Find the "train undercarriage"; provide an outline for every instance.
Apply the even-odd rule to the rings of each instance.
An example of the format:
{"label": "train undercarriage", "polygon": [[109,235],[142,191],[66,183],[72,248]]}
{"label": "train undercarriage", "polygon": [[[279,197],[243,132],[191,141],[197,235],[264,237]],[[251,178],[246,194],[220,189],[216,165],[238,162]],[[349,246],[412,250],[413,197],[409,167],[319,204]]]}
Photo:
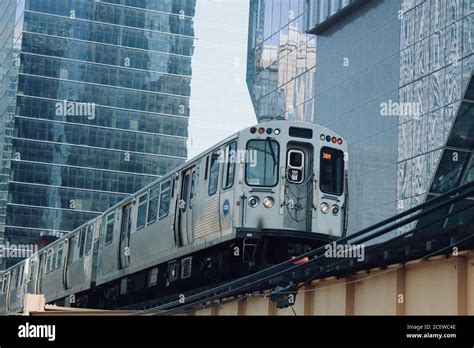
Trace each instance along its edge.
{"label": "train undercarriage", "polygon": [[95,286],[91,289],[75,295],[72,302],[70,297],[54,303],[61,306],[106,309],[140,309],[155,305],[164,299],[178,298],[181,293],[208,287],[227,281],[239,278],[302,254],[334,240],[330,237],[314,234],[313,238],[308,238],[308,232],[282,231],[263,231],[255,229],[242,229],[237,231],[237,238],[155,266],[99,286]]}

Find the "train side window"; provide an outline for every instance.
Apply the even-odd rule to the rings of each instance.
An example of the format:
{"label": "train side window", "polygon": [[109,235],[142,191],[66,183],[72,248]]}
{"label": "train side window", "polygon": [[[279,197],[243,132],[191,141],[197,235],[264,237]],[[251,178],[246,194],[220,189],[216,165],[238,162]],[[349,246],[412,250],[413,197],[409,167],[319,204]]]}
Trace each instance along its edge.
{"label": "train side window", "polygon": [[84,254],[84,250],[85,242],[86,237],[87,227],[85,227],[81,229],[79,243],[79,257],[82,258]]}
{"label": "train side window", "polygon": [[12,287],[15,287],[16,288],[18,284],[18,273],[19,269],[18,268],[14,270],[13,271],[13,276]]}
{"label": "train side window", "polygon": [[64,242],[62,242],[58,244],[57,257],[57,261],[56,266],[57,270],[58,268],[62,268],[63,262],[63,256]]}
{"label": "train side window", "polygon": [[175,178],[171,178],[170,180],[171,194],[171,198],[174,197],[175,189],[175,187],[177,182]]}
{"label": "train side window", "polygon": [[85,254],[89,256],[92,248],[93,237],[94,231],[94,224],[90,224],[88,228],[86,243],[85,248]]}
{"label": "train side window", "polygon": [[216,151],[212,154],[210,162],[209,178],[208,195],[210,196],[214,195],[217,191],[218,184],[219,170],[219,164],[220,152]]}
{"label": "train side window", "polygon": [[51,263],[50,271],[54,271],[55,270],[57,258],[56,248],[55,246],[52,250]]}
{"label": "train side window", "polygon": [[105,218],[102,218],[101,223],[99,229],[99,246],[102,246],[103,241],[104,243],[105,233],[105,224],[106,226]]}
{"label": "train side window", "polygon": [[186,174],[183,180],[183,183],[181,193],[181,201],[185,203],[181,209],[181,210],[183,213],[185,212],[187,208],[188,202],[186,202],[188,195],[188,190],[190,175],[188,174]]}
{"label": "train side window", "polygon": [[151,189],[149,195],[150,193],[150,196],[148,206],[147,222],[148,224],[152,223],[157,220],[158,208],[159,188],[160,187],[156,187],[152,189]]}
{"label": "train side window", "polygon": [[111,244],[113,239],[114,225],[115,217],[115,213],[113,213],[107,216],[106,228],[105,237],[105,245]]}
{"label": "train side window", "polygon": [[23,264],[22,266],[21,264],[20,280],[20,285],[23,285],[24,279],[23,281],[23,276],[25,272],[25,265]]}
{"label": "train side window", "polygon": [[23,263],[20,267],[19,281],[19,285],[20,287],[23,283],[24,268],[24,264]]}
{"label": "train side window", "polygon": [[7,288],[9,279],[9,274],[6,274],[3,279],[3,282],[2,293],[6,293]]}
{"label": "train side window", "polygon": [[19,266],[16,271],[16,286],[17,288],[20,287],[21,283],[21,276],[22,270],[22,266]]}
{"label": "train side window", "polygon": [[159,219],[161,219],[167,216],[169,212],[170,203],[170,199],[171,181],[169,180],[161,184],[160,191],[160,196],[159,215]]}
{"label": "train side window", "polygon": [[48,273],[50,270],[51,265],[52,249],[50,249],[47,252],[47,256],[46,261],[45,272],[43,273]]}
{"label": "train side window", "polygon": [[224,185],[223,189],[228,189],[232,187],[233,185],[235,173],[235,164],[237,159],[236,157],[237,153],[236,152],[237,144],[238,143],[234,142],[226,146],[226,155],[227,159],[226,164],[226,172],[224,180]]}
{"label": "train side window", "polygon": [[6,293],[7,291],[8,283],[10,278],[10,274],[6,274],[4,278],[4,280],[3,293]]}
{"label": "train side window", "polygon": [[209,156],[206,156],[205,171],[204,181],[205,180],[209,179],[208,178],[208,174],[209,162]]}
{"label": "train side window", "polygon": [[148,199],[148,195],[147,193],[139,197],[139,203],[138,208],[137,219],[136,228],[139,229],[145,226],[146,221],[147,207]]}
{"label": "train side window", "polygon": [[194,171],[192,173],[191,183],[190,200],[189,204],[192,209],[193,199],[196,194],[195,190],[197,185],[197,177],[198,179],[197,173],[198,172]]}
{"label": "train side window", "polygon": [[33,280],[33,277],[36,271],[36,262],[32,260],[31,263],[29,275],[28,280],[31,281]]}

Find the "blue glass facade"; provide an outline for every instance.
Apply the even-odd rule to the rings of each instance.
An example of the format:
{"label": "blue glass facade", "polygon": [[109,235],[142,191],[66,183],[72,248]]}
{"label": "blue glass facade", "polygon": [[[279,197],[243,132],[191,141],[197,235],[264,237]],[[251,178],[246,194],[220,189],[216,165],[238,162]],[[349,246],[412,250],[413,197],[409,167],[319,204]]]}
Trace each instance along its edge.
{"label": "blue glass facade", "polygon": [[6,0],[1,5],[0,25],[6,26],[1,35],[1,56],[7,64],[2,64],[2,87],[1,108],[4,150],[2,160],[2,227],[5,239],[12,243],[30,243],[40,235],[66,233],[183,162],[187,157],[187,147],[191,68],[195,40],[193,24],[196,1],[182,0],[149,1],[145,0]]}

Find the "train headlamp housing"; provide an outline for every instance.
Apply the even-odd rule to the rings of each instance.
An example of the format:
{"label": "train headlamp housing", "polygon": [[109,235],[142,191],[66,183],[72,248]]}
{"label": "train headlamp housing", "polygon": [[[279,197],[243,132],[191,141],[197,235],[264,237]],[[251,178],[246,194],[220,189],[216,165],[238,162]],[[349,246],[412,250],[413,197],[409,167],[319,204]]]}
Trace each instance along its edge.
{"label": "train headlamp housing", "polygon": [[259,202],[259,198],[255,196],[251,196],[248,200],[248,202],[249,206],[254,208],[258,206]]}
{"label": "train headlamp housing", "polygon": [[331,209],[332,214],[336,216],[339,215],[341,209],[338,205],[334,204]]}
{"label": "train headlamp housing", "polygon": [[330,207],[328,203],[323,202],[322,204],[321,202],[320,209],[323,214],[328,214],[330,211]]}
{"label": "train headlamp housing", "polygon": [[263,201],[263,205],[267,208],[272,208],[274,204],[274,199],[271,197],[265,197]]}

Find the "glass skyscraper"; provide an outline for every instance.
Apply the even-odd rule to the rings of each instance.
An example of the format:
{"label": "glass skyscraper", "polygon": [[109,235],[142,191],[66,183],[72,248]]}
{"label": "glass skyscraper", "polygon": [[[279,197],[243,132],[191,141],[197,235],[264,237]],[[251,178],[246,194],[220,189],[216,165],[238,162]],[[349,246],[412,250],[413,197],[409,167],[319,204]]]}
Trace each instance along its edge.
{"label": "glass skyscraper", "polygon": [[[259,119],[274,118],[306,119],[330,128],[344,136],[349,142],[349,188],[350,192],[349,223],[350,231],[355,231],[417,205],[458,185],[472,180],[474,133],[472,123],[473,108],[464,94],[474,66],[474,0],[307,0],[251,0],[252,13],[249,29],[249,59],[247,81]],[[314,42],[315,54],[307,50],[297,50],[301,45],[294,46],[294,59],[281,53],[286,47],[278,41],[285,37],[292,26],[287,19],[293,12],[297,7],[298,25],[292,25],[305,42]],[[303,81],[298,96],[301,100],[287,99],[288,86],[298,85],[298,81]],[[313,118],[303,110],[293,113],[301,105],[310,105]],[[305,58],[313,63],[304,70],[298,62]],[[290,74],[291,69],[296,69],[300,74]]]}
{"label": "glass skyscraper", "polygon": [[274,118],[287,118],[313,122],[314,84],[316,61],[316,36],[306,34],[304,30],[304,6],[305,0],[281,0],[275,1],[261,0],[259,1],[250,1],[250,9],[247,82],[258,120],[263,121]]}
{"label": "glass skyscraper", "polygon": [[5,0],[0,3],[0,105],[2,154],[0,190],[0,243],[31,243],[41,235],[57,235],[70,231],[184,161],[187,157],[187,146],[191,67],[195,39],[193,25],[196,0]]}

